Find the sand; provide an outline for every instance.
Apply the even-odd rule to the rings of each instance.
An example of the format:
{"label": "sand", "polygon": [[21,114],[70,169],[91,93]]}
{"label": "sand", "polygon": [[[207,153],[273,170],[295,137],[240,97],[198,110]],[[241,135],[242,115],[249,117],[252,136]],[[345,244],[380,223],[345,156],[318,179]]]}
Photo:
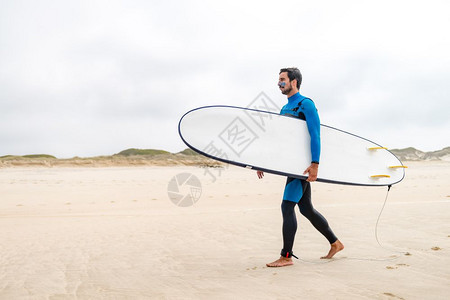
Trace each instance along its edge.
{"label": "sand", "polygon": [[[317,183],[313,183],[313,201],[316,207],[328,220],[336,234],[347,247],[327,262],[318,258],[328,252],[327,241],[298,213],[299,226],[293,251],[301,258],[292,266],[281,268],[267,268],[264,264],[277,258],[282,245],[280,202],[285,179],[268,173],[263,180],[258,180],[254,171],[234,167],[209,169],[194,167],[153,167],[149,166],[97,168],[25,167],[0,169],[0,299],[292,299],[448,299],[450,290],[450,162],[410,162],[405,180],[392,188],[377,228],[378,243],[375,234],[375,225],[386,195],[386,188],[355,187]],[[193,174],[201,182],[201,194],[193,206],[182,207],[175,205],[169,197],[168,188],[172,178],[181,173]],[[185,195],[191,191],[183,186],[178,195]]]}

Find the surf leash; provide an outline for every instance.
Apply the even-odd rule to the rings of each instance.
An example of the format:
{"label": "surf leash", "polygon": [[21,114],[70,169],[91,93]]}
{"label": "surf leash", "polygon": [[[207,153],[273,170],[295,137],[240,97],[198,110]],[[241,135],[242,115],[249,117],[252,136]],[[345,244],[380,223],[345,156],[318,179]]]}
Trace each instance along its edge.
{"label": "surf leash", "polygon": [[379,221],[384,210],[385,206],[386,205],[389,193],[390,190],[392,185],[389,185],[388,188],[384,202],[380,212],[377,218],[376,224],[375,227],[375,237],[377,242],[380,247],[384,248],[381,244],[378,237],[378,227]]}
{"label": "surf leash", "polygon": [[289,258],[293,257],[297,259],[300,259],[297,256],[292,253],[292,251],[290,252],[286,251],[283,249],[282,248],[280,255],[284,257]]}
{"label": "surf leash", "polygon": [[378,236],[378,225],[382,214],[386,205],[389,193],[390,190],[392,185],[389,185],[388,188],[384,202],[381,210],[378,216],[375,227],[375,237],[377,242],[380,247],[388,251],[391,251],[399,253],[406,255],[410,255],[410,253],[405,251],[400,251],[396,249],[388,248],[387,248],[381,244],[381,243]]}

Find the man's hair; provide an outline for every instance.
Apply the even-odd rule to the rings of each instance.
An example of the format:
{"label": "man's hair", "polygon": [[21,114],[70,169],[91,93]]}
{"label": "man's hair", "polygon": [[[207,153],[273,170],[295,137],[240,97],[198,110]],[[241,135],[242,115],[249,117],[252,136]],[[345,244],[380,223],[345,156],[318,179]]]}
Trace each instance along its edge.
{"label": "man's hair", "polygon": [[279,74],[284,73],[282,72],[287,72],[288,77],[290,81],[294,80],[295,78],[297,81],[297,89],[299,89],[302,81],[302,74],[301,74],[299,69],[295,67],[291,67],[293,68],[283,68],[281,69]]}

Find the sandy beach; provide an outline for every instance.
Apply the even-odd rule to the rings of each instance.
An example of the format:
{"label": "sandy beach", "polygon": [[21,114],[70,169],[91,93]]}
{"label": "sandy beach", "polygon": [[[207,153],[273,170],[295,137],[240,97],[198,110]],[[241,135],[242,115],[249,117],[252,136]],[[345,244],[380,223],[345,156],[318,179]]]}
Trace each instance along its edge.
{"label": "sandy beach", "polygon": [[[280,204],[285,178],[269,174],[259,181],[254,171],[230,166],[221,169],[177,166],[94,167],[9,167],[0,169],[0,299],[293,299],[448,299],[450,290],[450,162],[407,162],[406,179],[392,187],[375,235],[375,227],[388,188],[358,187],[313,183],[313,204],[328,220],[336,234],[347,248],[330,260],[319,260],[328,250],[327,241],[297,212],[299,226],[293,251],[301,258],[291,267],[269,268],[264,265],[277,258],[282,245]],[[200,183],[194,190],[185,185],[174,191],[173,181],[184,176],[196,177]],[[172,200],[193,193],[194,205],[175,205]]]}

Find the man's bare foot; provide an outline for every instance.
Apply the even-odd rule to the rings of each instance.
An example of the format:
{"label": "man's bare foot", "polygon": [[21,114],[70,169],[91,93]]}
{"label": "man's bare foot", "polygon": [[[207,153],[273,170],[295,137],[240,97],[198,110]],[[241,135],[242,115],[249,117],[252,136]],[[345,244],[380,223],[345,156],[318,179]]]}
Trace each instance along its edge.
{"label": "man's bare foot", "polygon": [[267,263],[266,266],[269,267],[282,267],[286,266],[293,265],[293,263],[292,258],[288,258],[281,256],[279,259],[271,263]]}
{"label": "man's bare foot", "polygon": [[344,249],[344,245],[338,240],[332,244],[331,243],[331,247],[327,255],[320,258],[323,259],[330,259],[338,252]]}

